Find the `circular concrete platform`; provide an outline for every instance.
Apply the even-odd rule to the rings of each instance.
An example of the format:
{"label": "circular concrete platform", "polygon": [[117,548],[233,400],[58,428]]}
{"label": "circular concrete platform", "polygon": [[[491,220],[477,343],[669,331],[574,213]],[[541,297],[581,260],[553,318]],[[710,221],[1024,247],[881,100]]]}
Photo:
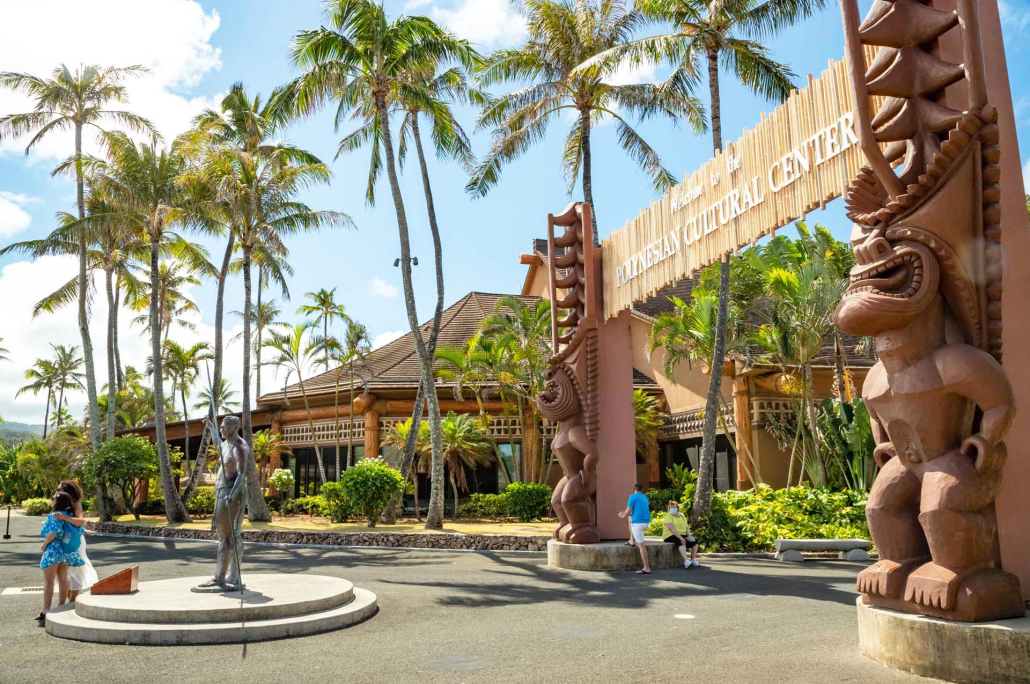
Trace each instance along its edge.
{"label": "circular concrete platform", "polygon": [[358,623],[377,611],[376,596],[340,578],[299,574],[254,574],[246,576],[247,590],[227,594],[192,593],[189,589],[209,578],[195,577],[139,583],[139,591],[128,595],[82,595],[74,605],[62,607],[47,614],[46,632],[61,638],[100,643],[165,645],[235,643],[300,636],[337,629]]}
{"label": "circular concrete platform", "polygon": [[[553,539],[548,542],[548,566],[557,568],[592,571],[635,571],[642,568],[642,562],[639,550],[636,546],[627,546],[624,541],[615,541],[590,544],[569,544]],[[656,569],[683,567],[685,563],[674,544],[664,542],[656,538],[648,538],[645,542],[651,568]]]}
{"label": "circular concrete platform", "polygon": [[858,597],[857,602],[860,651],[866,656],[884,665],[926,677],[931,677],[951,682],[977,684],[1008,684],[1016,682],[1030,682],[1030,617],[979,623],[963,623],[872,607],[863,603],[862,597]]}

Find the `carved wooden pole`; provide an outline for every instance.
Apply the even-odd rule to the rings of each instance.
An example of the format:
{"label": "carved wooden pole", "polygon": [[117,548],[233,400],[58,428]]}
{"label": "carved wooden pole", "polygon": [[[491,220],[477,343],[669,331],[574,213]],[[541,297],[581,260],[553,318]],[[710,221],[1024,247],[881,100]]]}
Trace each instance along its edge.
{"label": "carved wooden pole", "polygon": [[[733,377],[733,398],[734,420],[736,426],[737,484],[738,489],[743,489],[742,483],[747,482],[750,486],[757,483],[751,483],[742,459],[747,459],[754,452],[753,447],[751,426],[749,382],[747,375],[738,375]],[[756,462],[753,466],[757,469],[758,465]]]}

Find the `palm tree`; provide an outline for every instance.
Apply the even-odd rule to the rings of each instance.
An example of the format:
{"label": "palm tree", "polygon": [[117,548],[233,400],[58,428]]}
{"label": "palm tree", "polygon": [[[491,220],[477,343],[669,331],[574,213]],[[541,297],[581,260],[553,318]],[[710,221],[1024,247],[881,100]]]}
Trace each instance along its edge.
{"label": "palm tree", "polygon": [[[346,367],[349,379],[349,394],[351,405],[351,428],[348,433],[347,468],[351,467],[354,463],[353,422],[354,381],[356,374],[366,375],[370,372],[365,361],[371,350],[371,341],[365,326],[353,320],[349,320],[342,347],[341,368]],[[337,447],[337,460],[339,457],[339,441]],[[339,429],[337,425],[337,440],[339,440]],[[337,473],[340,473],[339,464],[337,464]],[[337,410],[337,421],[339,415]]]}
{"label": "palm tree", "polygon": [[[765,351],[771,354],[786,372],[788,367],[799,367],[802,374],[801,390],[804,420],[811,436],[811,454],[803,462],[814,485],[821,486],[826,483],[825,465],[819,447],[820,437],[816,414],[811,363],[834,328],[833,314],[848,285],[848,279],[840,275],[833,266],[827,264],[822,252],[801,253],[793,260],[781,260],[764,247],[755,247],[750,259],[761,268],[772,302],[762,314],[766,321],[755,335],[755,341]],[[798,432],[803,429],[799,423]]]}
{"label": "palm tree", "polygon": [[[526,481],[542,481],[546,478],[545,463],[545,432],[535,402],[537,395],[545,389],[544,375],[551,352],[551,302],[545,299],[530,305],[518,297],[507,295],[498,300],[495,313],[482,322],[483,336],[497,346],[501,352],[502,374],[497,377],[499,383],[517,395],[520,407],[528,410],[528,416],[524,415],[523,441],[527,454],[522,459],[527,471],[524,475]],[[529,436],[535,431],[539,432],[540,441],[537,446]]]}
{"label": "palm tree", "polygon": [[663,422],[660,407],[659,400],[655,397],[638,388],[634,390],[633,397],[636,453],[644,459],[648,466],[649,479],[654,483],[660,478],[660,473],[658,461],[658,434]]}
{"label": "palm tree", "polygon": [[445,463],[447,467],[454,497],[454,518],[458,517],[459,490],[468,490],[468,485],[464,466],[473,468],[491,463],[495,456],[495,445],[482,423],[466,414],[456,415],[450,411],[447,417],[443,419],[442,424]]}
{"label": "palm tree", "polygon": [[[328,328],[335,319],[349,324],[351,319],[345,312],[344,306],[336,302],[334,297],[337,287],[330,290],[323,288],[316,292],[309,292],[305,295],[312,303],[300,305],[296,313],[314,317],[312,324],[316,328],[320,323],[323,327],[322,335],[325,340],[329,338]],[[324,351],[323,361],[326,373],[329,369],[330,352],[327,347]]]}
{"label": "palm tree", "polygon": [[190,441],[188,406],[187,402],[189,392],[199,376],[201,362],[212,358],[209,345],[205,342],[199,342],[187,348],[171,340],[164,340],[164,373],[171,383],[172,391],[178,390],[180,394],[185,433],[184,454],[188,466],[190,458],[189,439]]}
{"label": "palm tree", "polygon": [[[692,300],[688,303],[676,297],[670,297],[674,310],[659,314],[653,323],[650,333],[649,354],[661,349],[663,353],[663,372],[670,381],[675,383],[675,370],[680,363],[685,362],[691,367],[697,362],[705,375],[714,373],[713,363],[720,334],[718,324],[720,301],[708,278],[702,275],[702,284],[692,292]],[[725,353],[750,361],[748,325],[745,314],[731,301],[728,307],[725,331],[722,335]],[[748,453],[738,456],[745,467],[751,482],[761,482],[758,466],[748,448],[746,439],[742,441]],[[720,386],[715,412],[716,423],[728,436],[729,432],[722,408],[724,403]],[[710,497],[713,474],[709,471],[706,476],[708,480],[702,484],[700,471],[695,497]],[[705,405],[705,419],[710,409]],[[702,513],[696,513],[692,513],[696,520]]]}
{"label": "palm tree", "polygon": [[290,376],[295,375],[303,398],[312,440],[315,450],[321,484],[326,483],[326,478],[321,449],[311,414],[311,410],[303,380],[303,370],[313,364],[315,355],[322,348],[318,341],[310,339],[309,333],[313,326],[309,321],[286,328],[285,331],[269,330],[269,337],[263,345],[276,355],[266,363],[285,370],[284,386],[289,383]]}
{"label": "palm tree", "polygon": [[[238,393],[231,389],[228,380],[222,379],[216,394],[215,409],[218,414],[229,412],[239,408],[240,404],[234,398]],[[211,394],[210,389],[203,389],[197,394],[198,401],[192,406],[196,410],[205,410],[210,408],[211,404]]]}
{"label": "palm tree", "polygon": [[50,344],[55,353],[52,363],[54,382],[54,390],[57,394],[56,415],[59,416],[55,426],[60,427],[64,421],[61,411],[67,409],[65,402],[65,392],[83,388],[84,374],[78,370],[83,366],[83,359],[77,355],[79,347],[75,346],[56,345]]}
{"label": "palm tree", "polygon": [[[427,456],[431,458],[431,443],[429,424],[420,422],[417,429],[418,431],[411,441],[414,445],[414,457],[406,470],[402,470],[402,474],[414,484],[414,504],[416,520],[421,521],[421,514],[418,496],[418,484],[417,473],[428,470],[424,462]],[[409,418],[405,422],[395,424],[388,429],[383,437],[383,444],[400,450],[406,449],[412,430],[413,420]]]}
{"label": "palm tree", "polygon": [[[255,397],[259,399],[262,395],[261,388],[261,375],[260,368],[262,367],[261,352],[263,341],[263,332],[271,326],[284,325],[278,319],[282,311],[275,299],[264,302],[260,301],[263,288],[260,286],[261,278],[261,268],[259,268],[257,301],[252,310],[254,317],[252,324],[254,329],[257,343],[254,349],[256,370],[254,374],[255,380]],[[243,334],[241,332],[230,339],[230,343],[242,340]],[[242,319],[244,313],[240,311],[231,312]]]}
{"label": "palm tree", "polygon": [[[147,275],[146,281],[140,289],[129,293],[128,301],[130,308],[136,311],[149,311],[151,307],[151,290],[149,282],[157,281],[158,300],[156,305],[158,312],[159,336],[166,340],[173,323],[186,330],[195,331],[197,326],[184,318],[184,315],[192,312],[199,313],[199,308],[194,301],[187,296],[186,288],[200,286],[201,282],[191,266],[178,260],[160,262],[157,278],[151,278],[147,268],[142,268],[143,273]],[[133,319],[133,323],[144,326],[150,332],[150,313],[144,313]]]}
{"label": "palm tree", "polygon": [[149,285],[148,297],[154,403],[155,438],[157,445],[167,519],[171,522],[189,521],[189,515],[181,502],[173,477],[165,430],[165,400],[163,386],[162,332],[170,323],[169,312],[174,304],[161,278],[160,256],[170,241],[175,240],[181,256],[191,255],[191,267],[206,262],[206,255],[194,249],[171,230],[178,224],[191,228],[196,225],[183,206],[185,200],[179,187],[179,174],[184,165],[178,140],[168,148],[158,148],[156,137],[148,143],[136,143],[123,133],[113,133],[105,136],[109,162],[97,160],[94,164],[99,180],[111,197],[114,210],[112,214],[97,218],[122,220],[147,237],[150,246]]}
{"label": "palm tree", "polygon": [[296,34],[291,48],[293,63],[307,70],[287,87],[291,110],[300,114],[309,115],[327,101],[337,101],[340,111],[374,112],[381,123],[378,127],[396,214],[400,246],[400,264],[408,321],[420,368],[420,384],[428,408],[434,457],[433,473],[434,493],[431,497],[427,529],[441,529],[443,516],[443,498],[435,483],[443,479],[442,449],[439,406],[433,383],[433,356],[420,331],[411,279],[411,256],[407,218],[398,178],[389,114],[399,83],[414,91],[415,87],[406,76],[452,60],[460,61],[467,69],[476,67],[476,54],[465,41],[458,40],[424,16],[401,17],[393,21],[388,20],[383,6],[373,0],[331,0],[324,3],[325,26]]}
{"label": "palm tree", "polygon": [[31,382],[19,389],[15,396],[19,396],[24,392],[31,391],[35,397],[41,390],[46,389],[47,397],[44,421],[43,439],[46,440],[49,421],[49,413],[53,400],[54,386],[58,383],[53,362],[47,359],[37,359],[32,367],[25,371],[25,378]]}
{"label": "palm tree", "polygon": [[616,84],[613,79],[616,63],[597,63],[583,67],[588,60],[627,43],[645,20],[638,9],[628,10],[623,0],[522,0],[515,4],[527,20],[528,35],[526,44],[518,48],[501,50],[491,56],[478,78],[483,87],[510,81],[531,83],[488,104],[477,123],[477,129],[494,128],[491,149],[473,173],[466,189],[474,195],[483,196],[499,181],[502,166],[524,154],[534,143],[543,139],[550,123],[568,113],[576,115],[564,143],[563,168],[570,195],[581,176],[584,199],[594,208],[592,186],[591,127],[606,119],[614,120],[622,149],[650,176],[656,192],[663,192],[677,183],[654,150],[622,115],[629,111],[643,120],[662,114],[676,122],[685,121],[697,132],[705,129],[703,108],[692,92],[694,78],[682,70],[675,70],[670,78],[659,84]]}
{"label": "palm tree", "polygon": [[284,442],[281,434],[273,433],[269,428],[255,433],[253,437],[253,448],[255,460],[259,465],[259,469],[263,488],[268,476],[272,458],[279,459],[283,453],[292,453],[291,448]]}
{"label": "palm tree", "polygon": [[[637,6],[649,19],[675,27],[672,33],[642,38],[611,49],[594,61],[600,65],[642,62],[669,63],[690,82],[695,82],[703,67],[707,69],[710,98],[711,128],[714,153],[723,149],[719,64],[720,58],[745,88],[767,99],[783,101],[793,89],[793,75],[789,67],[772,59],[767,48],[759,42],[798,22],[824,6],[826,0],[723,0],[711,3],[700,0],[638,0]],[[717,332],[703,430],[703,443],[697,497],[692,510],[695,516],[708,514],[711,503],[710,479],[713,472],[718,408],[721,398],[722,370],[726,353],[725,334],[730,293],[730,268],[728,255],[721,260],[718,296],[719,302]]]}
{"label": "palm tree", "polygon": [[[23,73],[0,72],[0,87],[27,94],[36,102],[31,112],[0,116],[0,140],[35,133],[26,146],[26,154],[39,142],[53,132],[73,130],[75,143],[72,165],[75,174],[78,215],[79,220],[86,218],[82,140],[84,128],[93,128],[103,133],[102,124],[110,122],[119,124],[136,133],[150,133],[154,129],[148,120],[126,111],[104,108],[111,102],[126,103],[125,88],[122,83],[125,78],[147,72],[142,66],[100,68],[94,65],[84,66],[72,73],[63,63],[53,71],[50,80]],[[92,343],[90,335],[87,307],[87,236],[85,230],[78,230],[79,269],[78,278],[78,324],[82,341],[86,386],[89,408],[92,449],[100,448],[100,422]]]}

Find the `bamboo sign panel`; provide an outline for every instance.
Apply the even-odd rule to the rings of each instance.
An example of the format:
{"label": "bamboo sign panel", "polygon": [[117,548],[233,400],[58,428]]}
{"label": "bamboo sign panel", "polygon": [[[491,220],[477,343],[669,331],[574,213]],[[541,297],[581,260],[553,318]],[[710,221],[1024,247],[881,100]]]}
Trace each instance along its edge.
{"label": "bamboo sign panel", "polygon": [[736,140],[603,242],[604,313],[607,319],[730,254],[842,195],[865,161],[858,142],[852,97],[845,63],[833,61],[817,80],[809,74],[807,87],[793,91],[787,100]]}

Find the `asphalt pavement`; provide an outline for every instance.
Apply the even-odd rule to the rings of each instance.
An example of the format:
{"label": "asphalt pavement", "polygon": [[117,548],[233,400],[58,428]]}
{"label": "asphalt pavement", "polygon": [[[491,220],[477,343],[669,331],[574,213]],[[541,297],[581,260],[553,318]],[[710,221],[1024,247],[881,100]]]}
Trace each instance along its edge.
{"label": "asphalt pavement", "polygon": [[[66,641],[51,637],[32,619],[41,608],[40,595],[0,595],[0,684],[59,682],[119,684],[246,682],[256,684],[307,682],[656,682],[677,681],[763,683],[769,682],[828,683],[932,682],[882,667],[858,654],[854,578],[864,564],[839,561],[811,561],[797,565],[759,559],[710,559],[701,568],[656,571],[652,576],[549,570],[544,554],[470,553],[361,548],[332,550],[246,546],[245,572],[309,573],[342,577],[378,594],[379,614],[356,626],[323,635],[243,645],[184,647],[111,646]],[[141,581],[212,574],[215,545],[199,542],[89,537],[88,552],[101,578],[135,563],[141,564]],[[14,516],[11,522],[12,539],[0,542],[0,588],[41,586],[38,530],[43,519]]]}

